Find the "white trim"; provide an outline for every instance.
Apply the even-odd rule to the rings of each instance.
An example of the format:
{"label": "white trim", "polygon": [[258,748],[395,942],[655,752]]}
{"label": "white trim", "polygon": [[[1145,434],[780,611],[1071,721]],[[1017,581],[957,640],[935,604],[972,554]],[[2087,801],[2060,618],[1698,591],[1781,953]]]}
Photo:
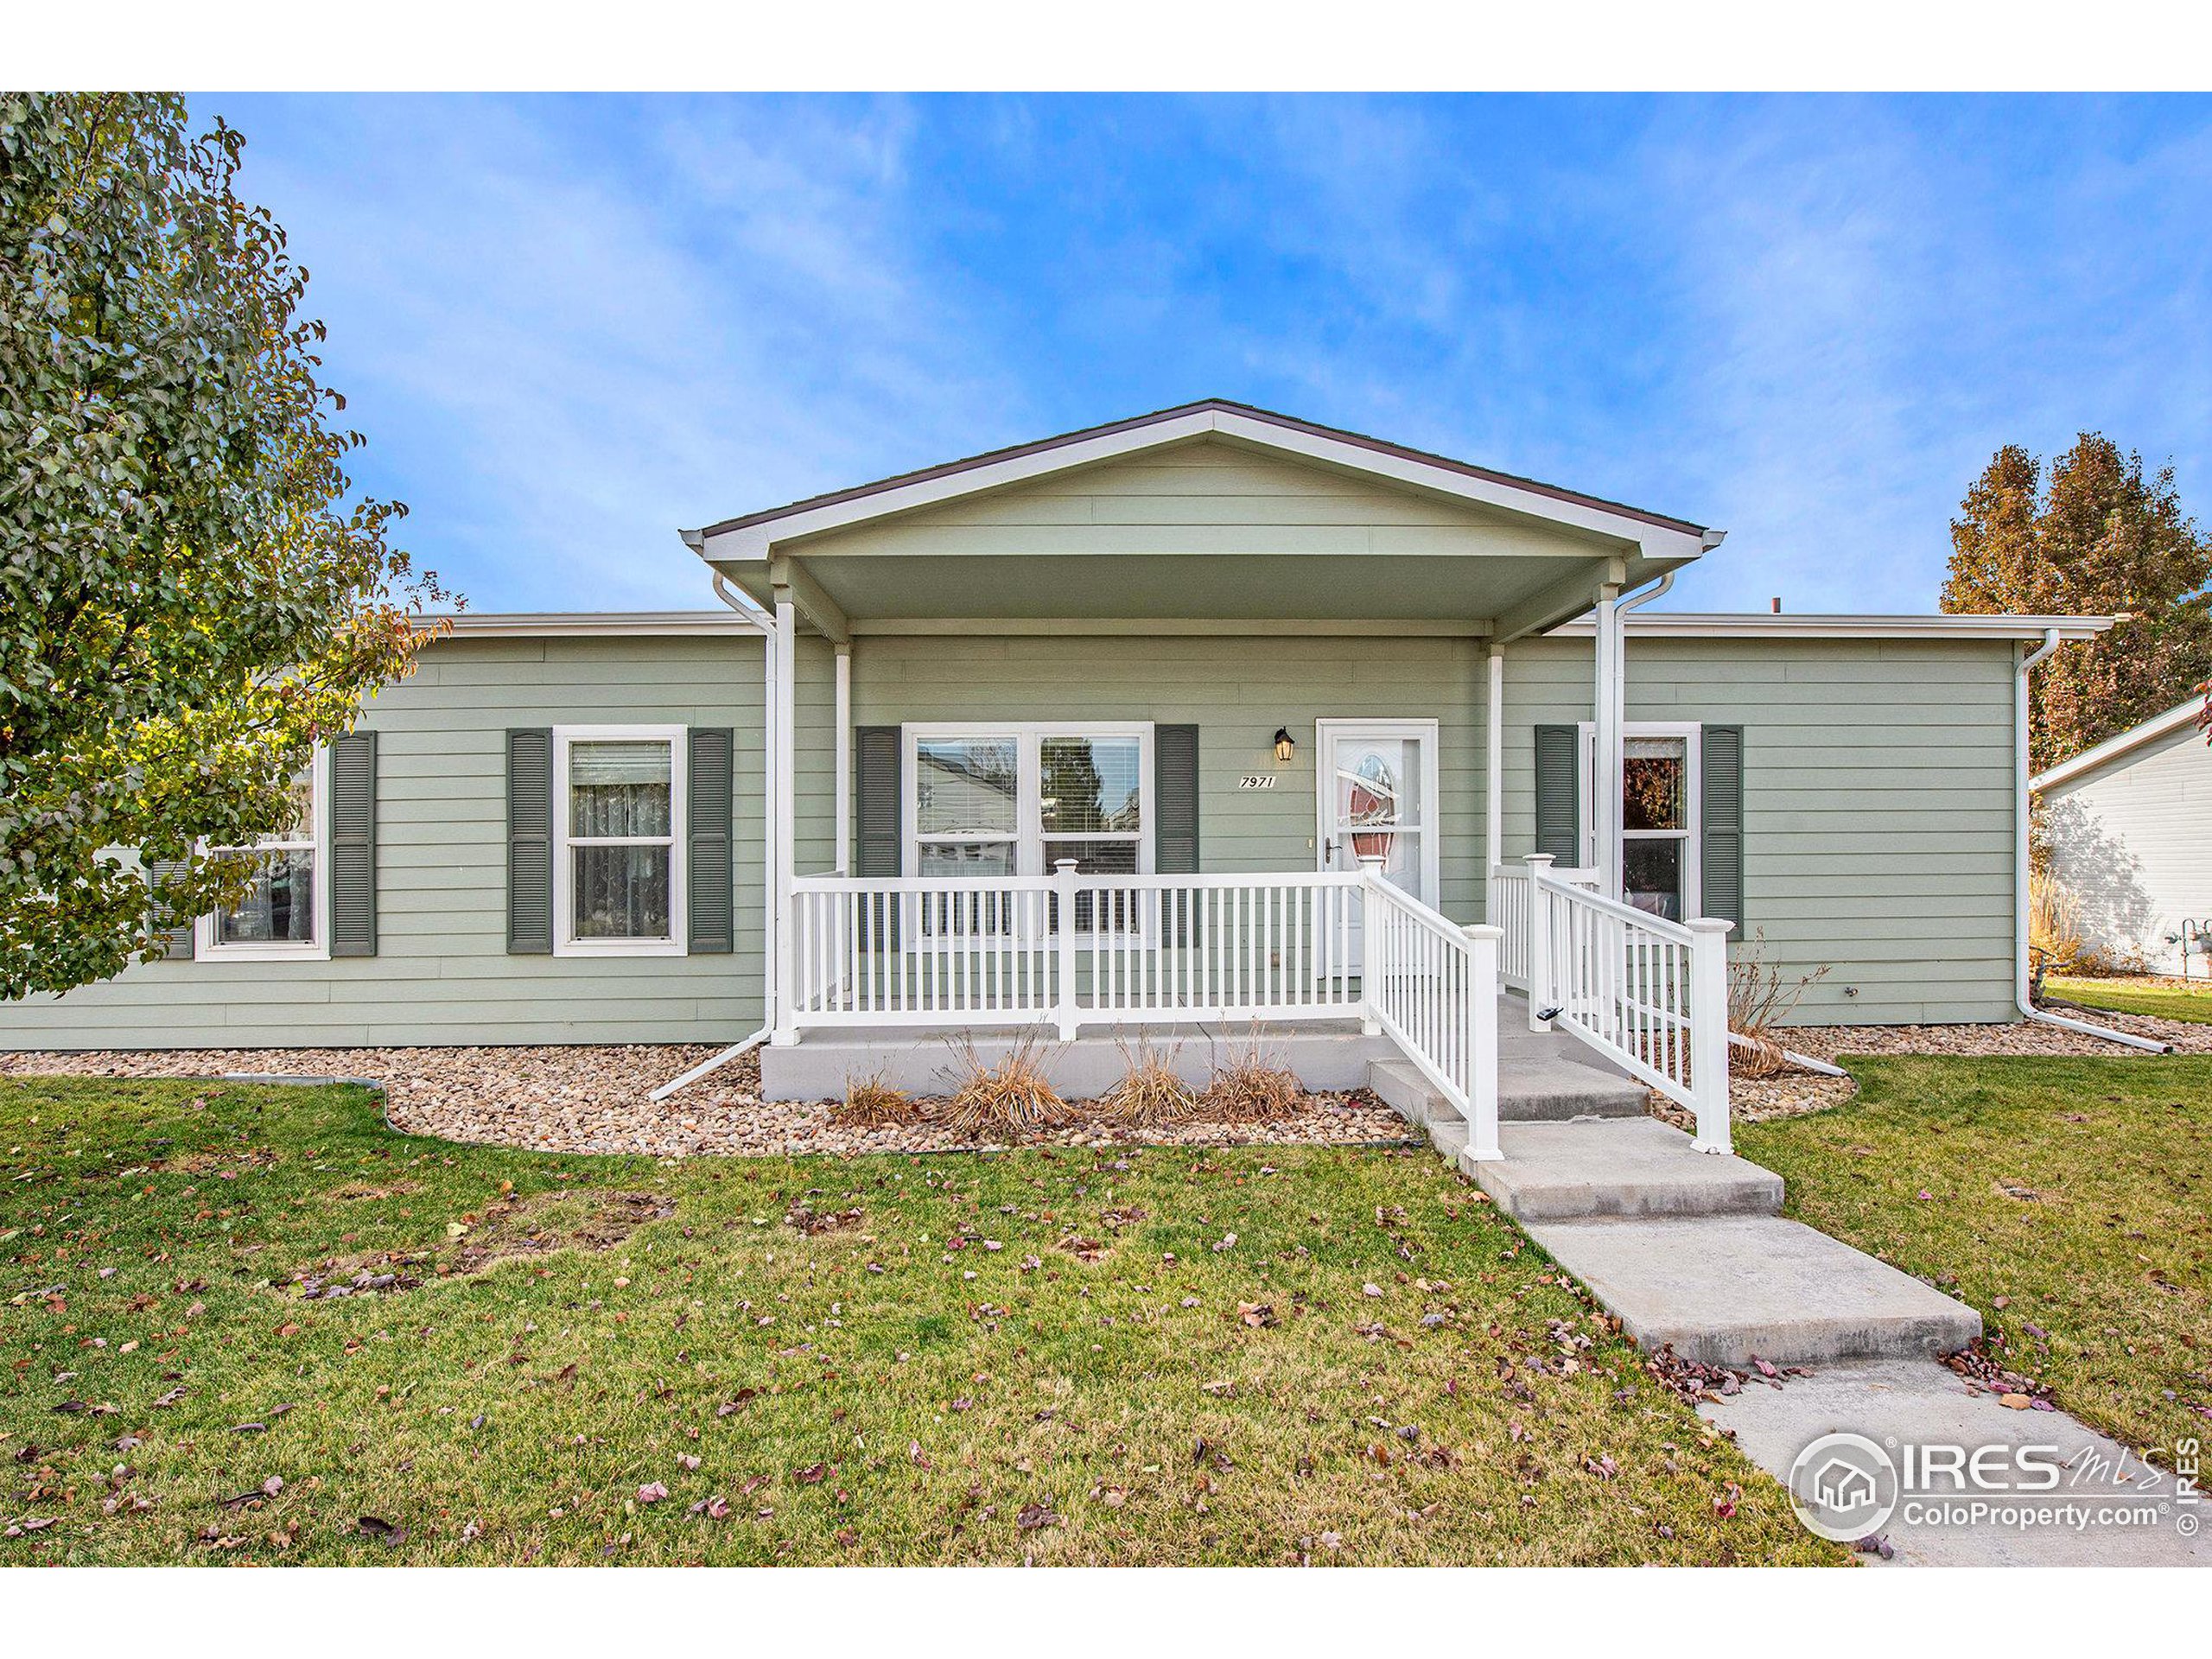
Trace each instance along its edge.
{"label": "white trim", "polygon": [[[1701,775],[1702,724],[1695,721],[1624,721],[1621,728],[1623,756],[1629,741],[1640,738],[1681,738],[1686,741],[1686,758],[1684,828],[1679,831],[1630,831],[1621,823],[1616,831],[1623,843],[1630,839],[1683,839],[1685,845],[1682,870],[1683,925],[1697,918],[1701,909],[1701,842],[1702,838]],[[1593,722],[1578,721],[1579,762],[1580,777],[1579,834],[1586,863],[1601,867],[1592,813],[1596,791]],[[1625,844],[1614,863],[1625,883]],[[1614,902],[1627,903],[1624,893]]]}
{"label": "white trim", "polygon": [[1317,720],[1315,768],[1316,868],[1325,872],[1334,868],[1330,849],[1335,838],[1334,780],[1328,772],[1332,741],[1340,736],[1412,739],[1421,743],[1423,817],[1413,827],[1421,842],[1421,874],[1423,893],[1413,896],[1433,909],[1440,908],[1440,845],[1444,833],[1440,795],[1440,721],[1433,718],[1373,719],[1360,717],[1332,717]]}
{"label": "white trim", "polygon": [[439,639],[525,639],[607,636],[740,637],[764,631],[749,619],[723,612],[704,610],[626,613],[458,613],[414,618],[420,625],[450,624],[450,632],[432,638],[432,645]]}
{"label": "white trim", "polygon": [[1703,551],[1704,531],[1660,524],[1631,512],[1612,510],[1497,477],[1487,477],[1229,408],[1200,406],[1122,425],[1114,429],[969,465],[810,506],[803,504],[726,529],[703,531],[696,549],[709,562],[748,562],[768,557],[771,547],[1213,434],[1281,454],[1636,544],[1648,556],[1693,560]]}
{"label": "white trim", "polygon": [[[680,724],[560,725],[553,728],[553,817],[554,955],[557,957],[671,957],[688,954],[685,883],[688,842],[686,728]],[[671,853],[669,937],[665,939],[601,938],[580,939],[574,937],[574,885],[569,836],[571,742],[600,741],[667,741],[671,766]],[[635,838],[642,844],[658,844],[659,837]]]}
{"label": "white trim", "polygon": [[[1154,721],[1063,720],[1048,721],[1007,721],[909,722],[901,727],[901,874],[918,879],[918,747],[923,741],[1001,738],[1016,744],[1017,794],[1015,826],[1005,839],[1014,847],[1015,875],[1050,875],[1044,865],[1045,833],[1041,821],[1041,742],[1047,738],[1135,738],[1139,743],[1139,804],[1141,828],[1137,835],[1054,836],[1055,840],[1134,840],[1137,849],[1137,874],[1154,874],[1156,828],[1154,793]],[[983,840],[988,836],[953,836],[953,840]]]}
{"label": "white trim", "polygon": [[[2039,639],[2054,630],[2064,640],[2089,639],[2110,629],[2115,619],[2105,616],[1812,614],[1680,613],[1637,613],[1625,621],[1630,634],[1649,637],[1796,639]],[[1595,625],[1586,614],[1550,629],[1550,637],[1589,635]]]}
{"label": "white trim", "polygon": [[[303,944],[264,941],[225,943],[219,940],[215,910],[195,918],[194,955],[213,960],[240,962],[311,962],[329,960],[330,832],[327,747],[318,744],[310,764],[311,791],[309,842],[315,858],[312,905],[315,938]],[[301,844],[290,837],[265,837],[255,848],[273,850]]]}
{"label": "white trim", "polygon": [[2152,717],[2028,779],[2027,786],[2031,794],[2066,784],[2134,749],[2193,724],[2206,705],[2203,698],[2193,696],[2177,706]]}

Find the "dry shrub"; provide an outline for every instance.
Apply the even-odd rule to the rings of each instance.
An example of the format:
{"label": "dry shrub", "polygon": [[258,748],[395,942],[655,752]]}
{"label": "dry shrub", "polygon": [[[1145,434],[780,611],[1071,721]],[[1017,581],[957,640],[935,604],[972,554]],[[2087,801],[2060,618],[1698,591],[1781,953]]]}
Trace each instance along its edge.
{"label": "dry shrub", "polygon": [[2081,963],[2084,953],[2080,923],[2080,906],[2076,895],[2053,874],[2039,871],[2030,874],[2030,944],[2043,970],[2063,973]]}
{"label": "dry shrub", "polygon": [[1296,1115],[1306,1095],[1303,1085],[1266,1044],[1263,1033],[1255,1027],[1249,1039],[1216,1063],[1211,1080],[1199,1098],[1207,1118],[1225,1123],[1250,1124],[1283,1121]]}
{"label": "dry shrub", "polygon": [[1154,1127],[1188,1121],[1199,1110],[1199,1093],[1176,1073],[1173,1062],[1178,1049],[1159,1050],[1148,1038],[1141,1038],[1134,1047],[1122,1045],[1126,1067],[1125,1075],[1101,1097],[1100,1105],[1114,1116],[1137,1126]]}
{"label": "dry shrub", "polygon": [[1730,963],[1728,1020],[1731,1031],[1748,1042],[1732,1045],[1731,1070],[1734,1076],[1754,1078],[1772,1077],[1790,1069],[1790,1062],[1772,1032],[1787,1020],[1807,989],[1828,972],[1827,965],[1790,981],[1766,960],[1764,931],[1755,933]]}
{"label": "dry shrub", "polygon": [[831,1106],[831,1117],[839,1123],[864,1128],[886,1128],[903,1126],[924,1120],[926,1109],[906,1091],[889,1084],[880,1071],[859,1078],[849,1077],[845,1096]]}
{"label": "dry shrub", "polygon": [[1045,1071],[1050,1056],[1040,1033],[1033,1029],[1020,1033],[1007,1054],[995,1065],[984,1060],[972,1035],[963,1033],[950,1040],[953,1058],[944,1075],[949,1084],[948,1115],[952,1126],[965,1134],[988,1133],[1009,1136],[1047,1128],[1065,1115],[1067,1104],[1049,1083]]}

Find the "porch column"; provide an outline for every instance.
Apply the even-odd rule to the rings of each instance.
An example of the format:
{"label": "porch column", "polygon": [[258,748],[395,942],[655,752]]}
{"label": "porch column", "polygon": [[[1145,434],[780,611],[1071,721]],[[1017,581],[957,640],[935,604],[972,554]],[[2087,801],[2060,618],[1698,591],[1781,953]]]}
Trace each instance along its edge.
{"label": "porch column", "polygon": [[774,826],[771,857],[774,872],[775,941],[775,1029],[771,1041],[780,1046],[797,1041],[793,939],[791,927],[796,827],[795,784],[796,739],[796,633],[795,608],[791,588],[779,585],[773,589],[776,635],[777,691],[774,712]]}
{"label": "porch column", "polygon": [[833,749],[836,774],[834,782],[835,844],[834,870],[841,878],[852,875],[850,842],[852,759],[851,682],[852,649],[849,641],[837,645],[835,653],[834,743]]}
{"label": "porch column", "polygon": [[1622,684],[1622,636],[1618,613],[1619,584],[1603,584],[1595,609],[1595,676],[1593,690],[1593,794],[1591,821],[1597,843],[1594,864],[1600,874],[1600,891],[1618,900],[1623,891],[1620,838],[1624,767],[1622,731],[1624,701]]}
{"label": "porch column", "polygon": [[1496,897],[1496,876],[1503,863],[1503,697],[1504,659],[1503,647],[1493,644],[1487,649],[1486,767],[1485,818],[1484,925],[1496,925],[1499,923]]}

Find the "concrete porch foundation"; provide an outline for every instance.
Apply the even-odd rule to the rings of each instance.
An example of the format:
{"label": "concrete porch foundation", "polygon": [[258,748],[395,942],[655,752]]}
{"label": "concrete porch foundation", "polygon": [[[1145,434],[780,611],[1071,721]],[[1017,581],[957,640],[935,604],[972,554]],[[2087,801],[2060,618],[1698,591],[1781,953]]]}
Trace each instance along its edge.
{"label": "concrete porch foundation", "polygon": [[[812,1030],[796,1044],[760,1049],[763,1099],[811,1102],[843,1096],[849,1083],[879,1074],[890,1084],[922,1095],[944,1092],[953,1055],[948,1038],[965,1034],[988,1063],[1001,1058],[1021,1039],[1019,1030],[979,1025],[963,1033],[894,1028]],[[1643,1111],[1643,1090],[1592,1052],[1564,1033],[1529,1031],[1525,999],[1509,994],[1499,1004],[1501,1118],[1565,1118]],[[1062,1043],[1047,1029],[1035,1044],[1052,1086],[1071,1099],[1096,1096],[1120,1078],[1141,1041],[1170,1059],[1179,1077],[1203,1087],[1218,1064],[1249,1052],[1255,1034],[1249,1024],[1180,1027],[1085,1027],[1073,1042]],[[1427,1087],[1388,1037],[1363,1037],[1355,1020],[1264,1027],[1260,1046],[1311,1090],[1332,1092],[1370,1087],[1417,1123],[1427,1123]]]}

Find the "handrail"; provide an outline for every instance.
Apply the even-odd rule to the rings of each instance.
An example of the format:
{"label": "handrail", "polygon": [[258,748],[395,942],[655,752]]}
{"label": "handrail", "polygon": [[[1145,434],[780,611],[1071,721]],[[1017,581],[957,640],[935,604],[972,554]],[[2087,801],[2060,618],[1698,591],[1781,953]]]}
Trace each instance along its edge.
{"label": "handrail", "polygon": [[1697,1149],[1725,1153],[1729,1147],[1729,1050],[1726,936],[1734,925],[1714,918],[1671,921],[1551,874],[1547,857],[1529,859],[1529,900],[1523,915],[1507,909],[1521,931],[1508,952],[1525,973],[1532,1029],[1562,1028],[1637,1078],[1692,1110],[1695,1117]]}
{"label": "handrail", "polygon": [[1494,925],[1460,927],[1370,870],[1367,887],[1362,987],[1370,1017],[1431,1084],[1441,1090],[1468,1126],[1467,1157],[1489,1162],[1503,1157],[1498,1141],[1497,1014],[1502,931]]}

